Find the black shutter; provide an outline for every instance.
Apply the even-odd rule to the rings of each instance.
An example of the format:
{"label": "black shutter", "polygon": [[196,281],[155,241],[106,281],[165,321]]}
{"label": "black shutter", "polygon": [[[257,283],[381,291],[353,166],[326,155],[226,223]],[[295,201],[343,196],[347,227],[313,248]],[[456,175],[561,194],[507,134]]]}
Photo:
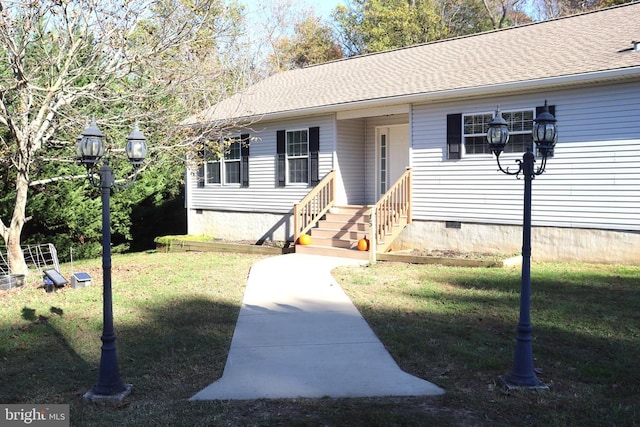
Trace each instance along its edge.
{"label": "black shutter", "polygon": [[309,141],[310,163],[310,175],[311,185],[314,186],[319,183],[319,147],[320,143],[319,138],[319,127],[313,127],[309,129]]}
{"label": "black shutter", "polygon": [[[537,107],[536,108],[536,117],[543,113],[545,111],[545,107],[543,106],[539,106]],[[555,117],[555,105],[549,105],[548,108],[549,108],[549,112]]]}
{"label": "black shutter", "polygon": [[250,134],[242,134],[240,142],[241,144],[241,187],[249,187],[249,153],[250,149],[249,145],[250,139]]}
{"label": "black shutter", "polygon": [[277,187],[284,187],[286,184],[286,134],[285,130],[278,130],[277,133],[277,160],[276,171]]}
{"label": "black shutter", "polygon": [[449,114],[447,117],[447,159],[461,159],[462,131],[462,114]]}
{"label": "black shutter", "polygon": [[197,187],[202,189],[205,185],[205,166],[203,162],[199,167],[197,173]]}
{"label": "black shutter", "polygon": [[202,149],[198,151],[197,157],[200,164],[198,168],[196,176],[197,182],[197,188],[201,188],[205,187],[205,166],[207,161],[206,154],[205,145],[206,144],[202,143]]}

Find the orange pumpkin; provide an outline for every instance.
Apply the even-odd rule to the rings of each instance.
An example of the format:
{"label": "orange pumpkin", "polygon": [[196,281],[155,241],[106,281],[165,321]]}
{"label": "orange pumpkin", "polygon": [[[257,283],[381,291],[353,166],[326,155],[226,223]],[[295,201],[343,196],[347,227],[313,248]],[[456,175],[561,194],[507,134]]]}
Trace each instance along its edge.
{"label": "orange pumpkin", "polygon": [[311,243],[311,236],[307,234],[303,234],[301,235],[300,235],[298,240],[299,244],[304,245],[310,245]]}
{"label": "orange pumpkin", "polygon": [[369,240],[365,238],[363,238],[358,241],[358,249],[361,251],[367,251],[369,248]]}

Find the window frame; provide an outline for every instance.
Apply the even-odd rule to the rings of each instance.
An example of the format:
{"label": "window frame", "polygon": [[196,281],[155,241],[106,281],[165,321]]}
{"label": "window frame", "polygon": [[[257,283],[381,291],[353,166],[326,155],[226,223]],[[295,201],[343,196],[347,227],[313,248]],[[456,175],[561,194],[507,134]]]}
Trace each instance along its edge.
{"label": "window frame", "polygon": [[[466,113],[462,113],[461,143],[464,156],[482,156],[493,155],[486,141],[486,134],[488,127],[488,121],[495,117],[495,112],[484,112]],[[533,124],[536,116],[536,107],[528,107],[501,111],[503,117],[508,125],[510,137],[510,141],[505,148],[505,153],[514,153],[512,154],[524,153],[528,144],[533,144],[532,133]],[[472,129],[476,132],[467,133],[467,117],[482,117],[482,132],[477,132],[477,129]],[[467,138],[481,138],[483,150],[482,152],[469,152],[467,148]],[[514,116],[519,114],[523,116],[521,120],[515,121]],[[514,124],[522,123],[518,130],[514,130]],[[474,127],[479,125],[476,122],[469,124]],[[512,140],[516,138],[520,140],[516,143]],[[525,130],[526,125],[531,127]],[[530,119],[525,115],[529,114]]]}
{"label": "window frame", "polygon": [[[311,167],[310,162],[311,158],[310,143],[310,128],[296,128],[294,129],[289,129],[285,130],[285,179],[286,185],[298,186],[308,186],[311,181]],[[303,132],[306,134],[306,154],[298,155],[294,155],[290,154],[289,136],[295,133],[300,133]],[[291,175],[292,171],[291,164],[292,161],[298,161],[303,160],[306,167],[306,176],[304,181],[293,181]]]}
{"label": "window frame", "polygon": [[[215,159],[209,152],[206,157],[204,172],[204,181],[206,186],[215,186],[220,187],[224,186],[235,187],[240,187],[242,184],[242,136],[238,135],[233,136],[222,139],[217,142],[221,145],[222,152],[215,154]],[[228,174],[230,169],[229,165],[238,163],[237,181],[230,182]],[[214,165],[218,165],[217,174],[217,181],[211,179],[210,172],[210,168]],[[232,151],[237,153],[237,158],[229,158]],[[225,144],[229,141],[233,141],[228,146]],[[238,147],[232,149],[234,145]]]}

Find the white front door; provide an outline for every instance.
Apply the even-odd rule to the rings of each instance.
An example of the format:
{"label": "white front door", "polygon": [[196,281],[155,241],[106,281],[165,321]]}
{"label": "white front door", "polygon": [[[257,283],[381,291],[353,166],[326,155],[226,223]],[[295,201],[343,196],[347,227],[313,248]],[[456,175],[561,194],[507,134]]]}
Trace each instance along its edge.
{"label": "white front door", "polygon": [[408,124],[382,127],[377,128],[377,176],[378,180],[377,191],[379,197],[385,193],[388,189],[405,171],[410,164],[409,135],[409,128]]}

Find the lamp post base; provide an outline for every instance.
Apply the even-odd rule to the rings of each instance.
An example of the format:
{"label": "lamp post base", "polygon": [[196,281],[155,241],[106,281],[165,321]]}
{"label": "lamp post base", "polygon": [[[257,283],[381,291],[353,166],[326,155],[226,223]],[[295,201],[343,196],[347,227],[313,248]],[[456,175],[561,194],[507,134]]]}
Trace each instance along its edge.
{"label": "lamp post base", "polygon": [[519,390],[528,390],[545,391],[549,391],[550,389],[547,385],[535,377],[534,377],[533,381],[522,382],[514,379],[509,375],[499,377],[501,385],[508,391]]}
{"label": "lamp post base", "polygon": [[128,397],[131,393],[133,388],[133,384],[125,384],[125,389],[121,392],[111,395],[106,395],[96,394],[93,389],[87,392],[83,395],[83,401],[86,403],[92,403],[101,406],[106,406],[119,407],[124,403],[124,399]]}

